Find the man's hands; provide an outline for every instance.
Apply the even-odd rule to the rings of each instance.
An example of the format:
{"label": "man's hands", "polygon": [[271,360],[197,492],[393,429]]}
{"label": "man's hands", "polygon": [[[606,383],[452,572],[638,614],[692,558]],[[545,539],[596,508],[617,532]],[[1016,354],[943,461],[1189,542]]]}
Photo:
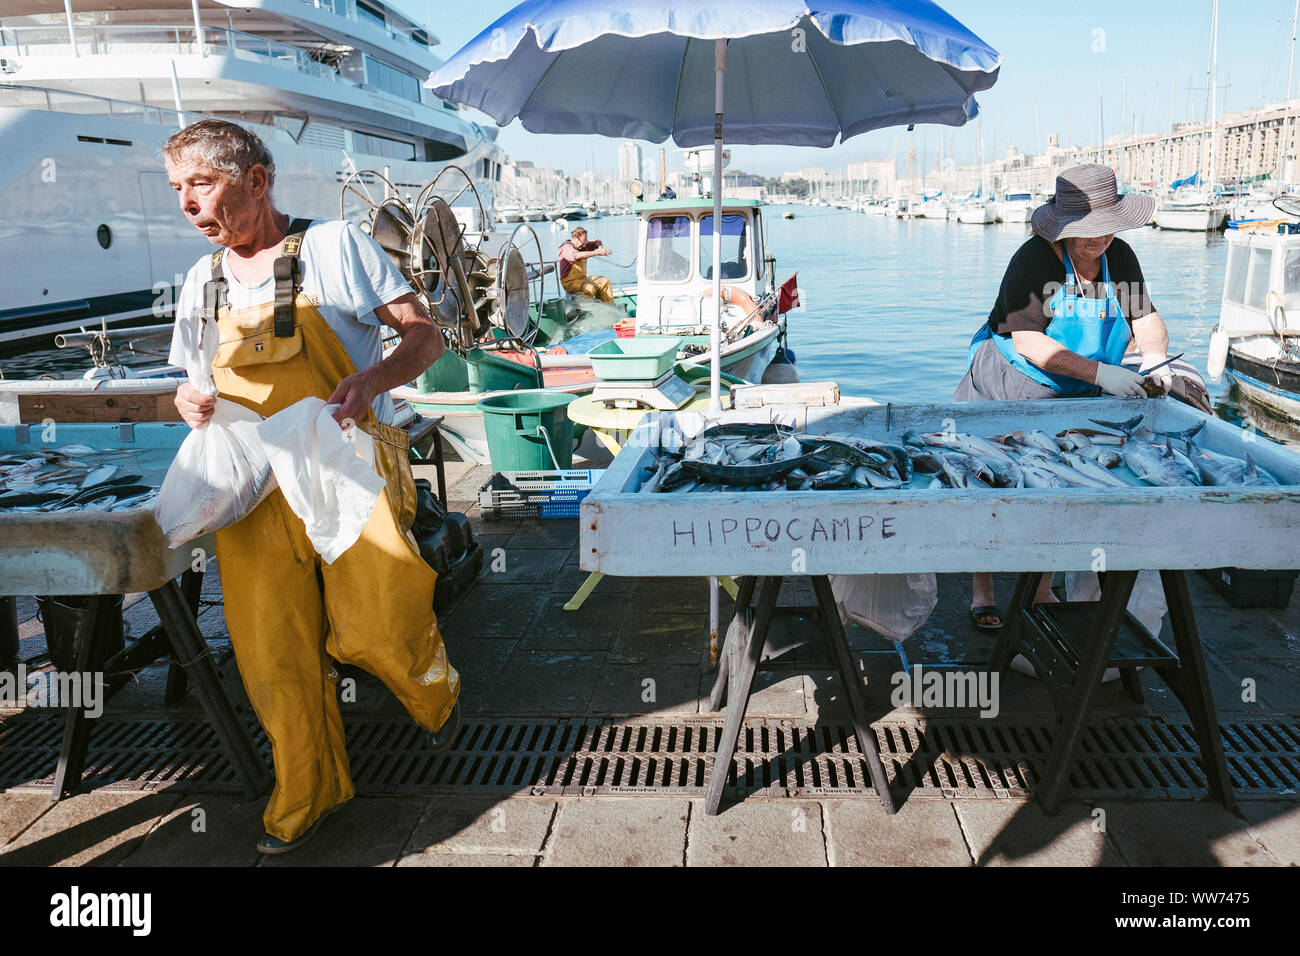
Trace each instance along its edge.
{"label": "man's hands", "polygon": [[333,414],[334,419],[342,426],[354,425],[362,419],[374,398],[378,393],[374,391],[365,373],[356,373],[343,379],[328,399],[326,404],[336,404],[340,406]]}
{"label": "man's hands", "polygon": [[184,382],[178,388],[173,401],[183,420],[192,428],[201,428],[206,426],[215,411],[216,396],[206,395],[188,382]]}

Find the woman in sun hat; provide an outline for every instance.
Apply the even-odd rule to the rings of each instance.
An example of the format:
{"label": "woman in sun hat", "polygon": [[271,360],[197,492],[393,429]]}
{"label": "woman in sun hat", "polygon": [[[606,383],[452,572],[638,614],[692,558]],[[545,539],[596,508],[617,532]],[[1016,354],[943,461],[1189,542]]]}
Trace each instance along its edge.
{"label": "woman in sun hat", "polygon": [[[1054,198],[1034,210],[1031,235],[1011,258],[989,317],[971,341],[968,368],[953,398],[959,402],[1095,396],[1104,393],[1122,397],[1145,397],[1144,376],[1122,364],[1132,342],[1142,354],[1142,369],[1165,361],[1168,350],[1167,329],[1150,300],[1139,262],[1131,247],[1114,233],[1143,226],[1151,219],[1156,201],[1148,196],[1119,195],[1114,171],[1106,165],[1087,164],[1067,168],[1057,178]],[[992,630],[1000,628],[991,573],[974,575],[971,617],[977,628]],[[1050,575],[1044,575],[1036,601],[1051,602]],[[1173,380],[1167,366],[1151,374],[1166,391]]]}

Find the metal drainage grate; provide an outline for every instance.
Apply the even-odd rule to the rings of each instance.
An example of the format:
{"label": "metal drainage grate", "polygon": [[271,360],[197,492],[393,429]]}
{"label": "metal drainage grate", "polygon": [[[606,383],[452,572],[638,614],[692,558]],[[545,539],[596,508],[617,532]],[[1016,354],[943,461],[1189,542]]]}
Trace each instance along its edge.
{"label": "metal drainage grate", "polygon": [[[722,727],[721,720],[621,723],[584,718],[468,720],[454,750],[434,756],[422,747],[420,730],[408,719],[369,717],[347,721],[348,746],[356,788],[363,794],[529,792],[538,795],[703,795]],[[924,723],[881,723],[874,727],[889,778],[896,789],[915,798],[990,798],[1028,795],[1045,766],[1053,731],[1048,725],[967,720],[931,720]],[[204,720],[190,717],[104,717],[95,727],[87,764],[87,788],[146,792],[171,786],[189,792],[240,792],[240,784]],[[850,725],[754,719],[746,722],[729,781],[729,796],[870,798],[874,795]],[[1204,797],[1206,786],[1191,725],[1146,718],[1099,722],[1086,730],[1070,780],[1072,796],[1140,799]],[[1300,724],[1290,718],[1221,724],[1220,731],[1236,795],[1242,798],[1300,797]],[[49,792],[62,735],[60,716],[23,714],[0,725],[0,788]],[[269,763],[269,747],[259,730],[256,740]]]}

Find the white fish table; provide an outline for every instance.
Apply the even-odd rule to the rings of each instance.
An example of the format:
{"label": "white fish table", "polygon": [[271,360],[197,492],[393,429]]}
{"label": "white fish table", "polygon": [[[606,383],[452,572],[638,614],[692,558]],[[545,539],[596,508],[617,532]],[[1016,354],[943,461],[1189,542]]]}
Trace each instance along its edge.
{"label": "white fish table", "polygon": [[[100,626],[117,594],[148,592],[177,658],[181,662],[226,754],[238,771],[250,796],[265,792],[269,779],[265,763],[222,689],[212,660],[176,576],[191,575],[190,588],[197,588],[206,559],[215,553],[210,539],[199,539],[179,549],[168,548],[149,505],[116,513],[0,511],[0,604],[17,595],[95,595],[86,639],[78,649],[79,671],[98,658],[98,644],[106,638]],[[0,454],[23,453],[39,454],[41,448],[85,445],[97,450],[119,452],[145,475],[145,482],[157,485],[189,428],[182,423],[60,424],[48,426],[38,425],[0,426]],[[93,722],[78,708],[69,707],[53,795],[58,799],[78,786]],[[13,627],[15,634],[0,634],[0,651],[17,652],[16,624],[10,607],[0,614],[0,633]]]}
{"label": "white fish table", "polygon": [[[648,415],[580,507],[580,567],[613,575],[731,575],[744,578],[736,619],[729,630],[711,703],[715,710],[727,698],[726,719],[708,784],[706,810],[716,814],[782,577],[812,576],[829,644],[848,695],[860,751],[885,809],[895,808],[826,574],[1022,571],[989,667],[1000,672],[1018,651],[1029,657],[1054,694],[1063,719],[1037,795],[1049,813],[1057,809],[1097,686],[1111,657],[1137,570],[1160,569],[1178,653],[1148,635],[1145,658],[1180,697],[1195,727],[1211,795],[1232,807],[1233,797],[1183,569],[1227,567],[1267,569],[1300,567],[1300,454],[1171,400],[1107,399],[889,406],[845,400],[835,407],[771,406],[723,413],[707,422],[696,412]],[[1195,443],[1214,452],[1251,459],[1278,478],[1278,486],[961,489],[927,487],[881,490],[639,492],[656,450],[713,423],[775,421],[810,434],[841,432],[901,443],[903,433],[947,431],[984,437],[1039,428],[1051,435],[1068,428],[1097,428],[1092,419],[1122,422],[1138,415],[1153,431],[1179,432],[1201,424]],[[1039,571],[1048,570],[1107,570],[1100,601],[1077,637],[1083,652],[1073,661],[1044,639],[1029,608]],[[752,619],[747,611],[754,591],[761,591]]]}

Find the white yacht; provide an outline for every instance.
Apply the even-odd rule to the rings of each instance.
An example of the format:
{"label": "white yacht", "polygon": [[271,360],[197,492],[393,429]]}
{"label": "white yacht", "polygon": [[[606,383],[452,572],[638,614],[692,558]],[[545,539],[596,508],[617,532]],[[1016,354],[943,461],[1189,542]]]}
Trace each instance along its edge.
{"label": "white yacht", "polygon": [[[0,345],[105,321],[110,324],[166,316],[177,282],[210,245],[182,218],[158,153],[166,138],[181,126],[207,115],[231,119],[259,132],[276,157],[276,204],[291,215],[338,219],[342,184],[357,170],[378,170],[400,194],[415,194],[451,161],[473,177],[487,211],[504,156],[495,143],[495,131],[478,126],[421,85],[440,61],[431,51],[438,38],[379,0],[78,0],[70,23],[63,0],[22,0],[0,7],[0,263]],[[456,203],[470,228],[481,228],[472,194]],[[390,186],[370,177],[359,189],[381,202]]]}
{"label": "white yacht", "polygon": [[1225,203],[1207,192],[1197,193],[1181,192],[1176,198],[1172,195],[1156,207],[1154,221],[1157,228],[1170,230],[1204,232],[1217,231],[1224,226],[1229,211]]}
{"label": "white yacht", "polygon": [[990,200],[975,198],[966,200],[957,207],[957,220],[962,223],[987,225],[994,223],[998,220],[994,203]]}
{"label": "white yacht", "polygon": [[1034,201],[1033,193],[1027,192],[1007,192],[1001,201],[996,204],[996,213],[997,219],[1003,222],[1029,222],[1033,211],[1037,205]]}

